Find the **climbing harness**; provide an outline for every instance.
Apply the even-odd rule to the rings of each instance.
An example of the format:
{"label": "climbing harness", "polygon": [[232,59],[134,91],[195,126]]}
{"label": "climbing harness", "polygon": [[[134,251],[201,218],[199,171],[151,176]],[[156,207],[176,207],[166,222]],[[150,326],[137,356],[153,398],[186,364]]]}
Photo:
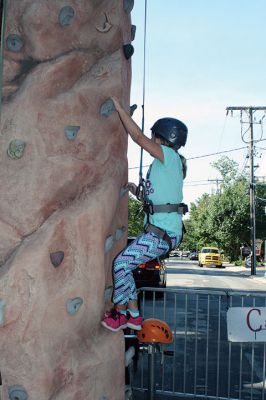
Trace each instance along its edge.
{"label": "climbing harness", "polygon": [[172,249],[172,242],[171,238],[167,233],[166,231],[152,224],[148,223],[144,225],[144,232],[147,233],[151,232],[152,233],[159,237],[167,243],[169,247],[169,249],[167,253],[171,251]]}
{"label": "climbing harness", "polygon": [[176,212],[180,214],[185,215],[188,211],[188,206],[184,203],[174,204],[170,204],[170,203],[158,205],[154,205],[150,202],[144,203],[143,210],[145,213],[153,215],[155,213],[167,213]]}
{"label": "climbing harness", "polygon": [[[160,213],[165,212],[167,213],[176,212],[183,215],[187,213],[188,211],[188,207],[185,203],[173,204],[167,203],[169,204],[155,205],[154,205],[150,202],[145,202],[143,205],[143,211],[146,213],[147,217],[147,222],[144,228],[145,233],[150,232],[151,232],[158,236],[162,239],[167,242],[167,243],[169,247],[168,253],[172,250],[172,241],[170,237],[165,230],[162,229],[154,225],[149,223],[149,216],[154,214],[155,213]],[[180,243],[181,243],[183,237],[183,233],[185,233],[185,228],[183,223],[182,237]]]}

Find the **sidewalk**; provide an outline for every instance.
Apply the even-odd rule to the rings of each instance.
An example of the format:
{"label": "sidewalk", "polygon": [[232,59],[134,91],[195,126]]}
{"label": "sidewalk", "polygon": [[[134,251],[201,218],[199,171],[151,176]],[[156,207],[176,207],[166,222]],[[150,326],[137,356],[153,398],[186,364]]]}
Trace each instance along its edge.
{"label": "sidewalk", "polygon": [[234,264],[226,263],[225,261],[224,265],[226,266],[226,270],[229,271],[235,272],[239,272],[240,275],[248,278],[254,280],[259,280],[257,281],[261,283],[265,281],[265,286],[266,284],[266,267],[264,266],[257,266],[256,269],[256,275],[251,275],[251,269],[243,266],[235,266]]}

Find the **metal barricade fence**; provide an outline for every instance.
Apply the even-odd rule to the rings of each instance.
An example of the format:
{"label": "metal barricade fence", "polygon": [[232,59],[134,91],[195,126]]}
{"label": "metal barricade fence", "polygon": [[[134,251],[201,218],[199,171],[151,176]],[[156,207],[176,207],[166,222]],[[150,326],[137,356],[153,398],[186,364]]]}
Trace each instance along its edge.
{"label": "metal barricade fence", "polygon": [[[265,343],[241,343],[229,342],[227,338],[227,332],[226,313],[229,307],[266,307],[266,292],[245,292],[210,289],[157,289],[141,288],[139,298],[141,311],[144,319],[151,318],[161,319],[168,324],[173,334],[174,340],[171,345],[164,346],[157,355],[155,362],[156,393],[164,399],[185,397],[207,399],[228,399],[235,400],[239,399],[264,400],[266,383],[265,376],[265,360],[266,350]],[[135,375],[133,384],[134,390],[141,392],[146,390],[148,386],[148,364],[147,353],[141,352],[137,371]]]}

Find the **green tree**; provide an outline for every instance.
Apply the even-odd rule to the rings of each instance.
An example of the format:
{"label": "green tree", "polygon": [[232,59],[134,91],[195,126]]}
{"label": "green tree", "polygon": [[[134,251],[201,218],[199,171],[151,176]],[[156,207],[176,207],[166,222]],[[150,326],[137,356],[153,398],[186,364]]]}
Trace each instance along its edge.
{"label": "green tree", "polygon": [[141,208],[141,203],[134,198],[130,195],[129,194],[128,209],[128,236],[136,236],[140,234],[143,230],[144,213],[143,212]]}
{"label": "green tree", "polygon": [[256,185],[256,237],[259,239],[266,240],[266,184],[265,184],[258,182]]}
{"label": "green tree", "polygon": [[240,245],[245,242],[249,243],[250,232],[249,213],[248,181],[245,176],[238,174],[238,164],[227,157],[224,157],[212,164],[221,174],[223,182],[221,186],[221,192],[213,195],[204,194],[197,202],[191,205],[189,226],[190,230],[186,235],[186,240],[199,248],[205,245],[216,245],[228,255],[232,259],[238,258]]}

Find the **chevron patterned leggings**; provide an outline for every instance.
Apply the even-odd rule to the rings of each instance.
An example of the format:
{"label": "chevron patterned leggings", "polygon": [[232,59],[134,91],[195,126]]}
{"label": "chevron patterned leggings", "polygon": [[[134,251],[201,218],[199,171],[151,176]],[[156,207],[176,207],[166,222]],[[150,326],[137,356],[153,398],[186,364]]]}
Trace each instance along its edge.
{"label": "chevron patterned leggings", "polygon": [[[135,269],[141,264],[151,260],[160,256],[167,252],[169,248],[168,244],[153,233],[149,232],[150,233],[144,233],[139,236],[127,247],[118,255],[114,261],[113,268],[113,279],[114,283],[113,302],[115,304],[126,305],[131,300],[137,300],[137,296],[135,283],[132,272]],[[181,237],[171,236],[172,244],[173,249],[177,243],[177,239],[181,239]]]}

